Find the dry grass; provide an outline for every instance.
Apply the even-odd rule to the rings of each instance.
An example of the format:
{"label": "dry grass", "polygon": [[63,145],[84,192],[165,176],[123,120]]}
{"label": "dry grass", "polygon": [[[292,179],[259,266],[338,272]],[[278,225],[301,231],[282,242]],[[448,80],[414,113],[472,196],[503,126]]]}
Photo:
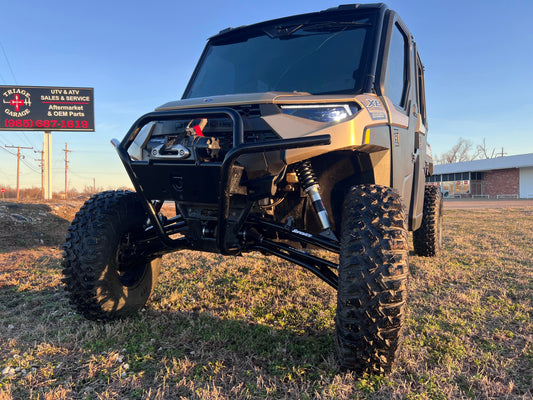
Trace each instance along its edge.
{"label": "dry grass", "polygon": [[67,303],[61,283],[59,239],[65,232],[71,212],[49,207],[57,216],[43,216],[38,225],[10,224],[13,238],[20,232],[31,232],[24,244],[14,239],[0,246],[0,399],[129,399],[344,398],[363,399],[531,398],[533,394],[532,300],[533,296],[533,208],[494,210],[449,211],[446,216],[444,253],[434,260],[411,256],[410,299],[404,345],[395,372],[388,376],[356,376],[338,371],[332,342],[335,292],[313,276],[286,262],[254,253],[235,258],[184,251],[164,258],[163,272],[156,292],[144,311],[134,318],[109,324],[88,322],[74,313]]}

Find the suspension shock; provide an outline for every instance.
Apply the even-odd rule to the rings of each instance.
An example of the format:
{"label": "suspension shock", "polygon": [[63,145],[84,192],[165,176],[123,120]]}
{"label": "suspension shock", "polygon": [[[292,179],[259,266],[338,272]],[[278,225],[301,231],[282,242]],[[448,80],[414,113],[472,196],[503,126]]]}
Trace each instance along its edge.
{"label": "suspension shock", "polygon": [[331,228],[331,226],[328,215],[323,203],[319,190],[319,186],[317,178],[314,172],[310,160],[306,160],[298,163],[295,167],[295,171],[305,193],[307,194],[311,201],[314,209],[317,214],[323,230],[327,230]]}

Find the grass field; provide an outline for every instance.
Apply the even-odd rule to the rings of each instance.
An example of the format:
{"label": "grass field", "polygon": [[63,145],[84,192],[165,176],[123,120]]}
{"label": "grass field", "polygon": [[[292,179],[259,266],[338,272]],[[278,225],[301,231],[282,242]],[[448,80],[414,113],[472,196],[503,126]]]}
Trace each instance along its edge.
{"label": "grass field", "polygon": [[[387,399],[391,398],[422,399],[475,398],[486,399],[531,399],[533,395],[533,209],[454,210],[446,212],[443,254],[435,260],[411,256],[410,294],[404,342],[395,371],[387,376],[357,376],[337,370],[333,344],[335,303],[335,292],[315,277],[286,262],[254,253],[235,258],[185,251],[164,257],[162,275],[154,296],[140,315],[123,321],[105,324],[86,321],[71,310],[61,284],[61,242],[73,212],[72,208],[30,205],[14,211],[0,203],[2,231],[0,235],[0,399],[254,399],[269,398]],[[32,222],[14,222],[8,214],[14,212],[33,215]]]}

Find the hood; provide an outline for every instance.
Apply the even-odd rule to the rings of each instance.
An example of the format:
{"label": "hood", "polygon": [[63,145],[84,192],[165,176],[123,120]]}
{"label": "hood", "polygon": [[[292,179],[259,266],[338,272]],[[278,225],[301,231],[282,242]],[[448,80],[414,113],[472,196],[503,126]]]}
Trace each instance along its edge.
{"label": "hood", "polygon": [[178,100],[166,103],[157,108],[156,111],[175,109],[179,109],[232,106],[240,105],[257,104],[309,103],[325,103],[333,101],[353,101],[355,97],[347,95],[314,95],[304,92],[267,92],[263,93],[256,93],[236,94]]}

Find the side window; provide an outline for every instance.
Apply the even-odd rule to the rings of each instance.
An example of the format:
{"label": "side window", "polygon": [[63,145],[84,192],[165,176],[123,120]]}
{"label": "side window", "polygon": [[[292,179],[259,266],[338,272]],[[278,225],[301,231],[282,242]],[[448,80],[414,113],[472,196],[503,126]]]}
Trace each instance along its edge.
{"label": "side window", "polygon": [[418,87],[417,98],[419,106],[419,111],[422,118],[422,122],[425,126],[426,122],[426,115],[425,98],[424,75],[424,68],[417,54],[417,71]]}
{"label": "side window", "polygon": [[407,67],[408,41],[397,25],[394,25],[390,46],[386,80],[386,85],[388,89],[388,95],[392,102],[397,106],[404,107],[408,76],[407,71]]}

